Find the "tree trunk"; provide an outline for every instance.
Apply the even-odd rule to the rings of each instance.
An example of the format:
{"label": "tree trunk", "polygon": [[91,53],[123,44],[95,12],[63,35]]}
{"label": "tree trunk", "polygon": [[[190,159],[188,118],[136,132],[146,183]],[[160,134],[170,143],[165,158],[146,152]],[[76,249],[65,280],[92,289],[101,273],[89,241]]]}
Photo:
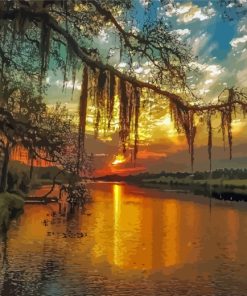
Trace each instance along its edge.
{"label": "tree trunk", "polygon": [[7,182],[8,172],[8,168],[10,153],[10,147],[9,143],[7,143],[5,148],[4,149],[4,156],[2,168],[0,186],[0,192],[5,192],[7,189]]}

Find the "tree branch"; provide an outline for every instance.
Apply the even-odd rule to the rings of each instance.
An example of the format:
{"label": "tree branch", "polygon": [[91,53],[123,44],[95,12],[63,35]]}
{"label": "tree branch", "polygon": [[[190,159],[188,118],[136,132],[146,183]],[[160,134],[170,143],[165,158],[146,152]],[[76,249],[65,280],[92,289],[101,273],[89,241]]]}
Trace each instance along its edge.
{"label": "tree branch", "polygon": [[0,11],[0,19],[8,19],[12,20],[18,17],[22,13],[26,15],[30,19],[28,20],[44,21],[56,32],[65,38],[67,42],[71,47],[76,55],[84,62],[90,67],[94,69],[96,68],[103,71],[109,71],[122,80],[126,81],[135,86],[140,88],[144,88],[152,90],[156,93],[164,96],[175,103],[183,109],[188,109],[188,105],[184,103],[182,98],[175,94],[162,89],[156,85],[138,80],[136,77],[125,74],[116,69],[112,66],[108,64],[105,64],[98,60],[95,60],[87,54],[68,31],[58,24],[56,20],[46,12],[36,12],[29,9],[23,8],[6,11]]}
{"label": "tree branch", "polygon": [[53,177],[53,183],[50,189],[45,195],[41,196],[41,198],[45,198],[44,199],[48,197],[49,194],[53,192],[54,189],[56,184],[58,183],[56,183],[56,179],[62,172],[63,174],[65,170],[64,169],[60,171]]}
{"label": "tree branch", "polygon": [[[151,83],[142,81],[133,76],[123,73],[109,64],[105,64],[99,60],[95,60],[88,54],[86,49],[82,48],[71,34],[64,28],[48,13],[44,11],[40,11],[36,12],[26,8],[19,8],[0,12],[0,19],[8,19],[12,20],[16,18],[23,13],[29,20],[38,21],[45,21],[48,26],[64,38],[78,57],[91,68],[96,69],[103,71],[107,71],[113,74],[123,81],[128,82],[134,86],[143,89],[148,89],[154,91],[154,93],[161,95],[165,97],[178,106],[182,110],[187,112],[190,110],[197,112],[203,112],[211,110],[214,111],[219,110],[228,106],[229,106],[229,102],[212,105],[191,105],[187,102],[184,101],[182,97],[176,94],[163,89],[156,85]],[[96,1],[91,0],[89,1],[98,8],[101,12],[106,14],[106,16],[110,17],[117,28],[122,34],[127,34],[118,24],[111,15],[107,11],[100,7]],[[234,102],[242,106],[246,106],[246,103],[239,100],[235,100]]]}

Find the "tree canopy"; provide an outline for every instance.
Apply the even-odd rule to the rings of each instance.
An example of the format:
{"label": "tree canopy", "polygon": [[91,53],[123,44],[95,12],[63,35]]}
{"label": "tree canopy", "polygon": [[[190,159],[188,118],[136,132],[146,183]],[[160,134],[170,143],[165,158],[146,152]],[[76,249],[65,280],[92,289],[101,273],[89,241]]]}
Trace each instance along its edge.
{"label": "tree canopy", "polygon": [[[193,71],[191,64],[192,58],[189,46],[183,43],[164,21],[160,20],[154,21],[149,20],[139,25],[133,14],[134,1],[128,0],[119,1],[113,0],[108,0],[30,1],[0,1],[0,17],[1,25],[0,32],[1,42],[0,47],[1,69],[0,90],[4,88],[5,70],[6,65],[10,64],[14,71],[27,74],[37,87],[40,92],[44,91],[46,73],[48,69],[59,69],[63,71],[65,82],[70,72],[74,82],[77,74],[82,72],[82,81],[79,112],[80,116],[78,146],[83,148],[84,140],[88,97],[93,97],[95,109],[95,125],[96,135],[102,121],[106,128],[110,127],[113,114],[113,108],[117,99],[119,103],[119,134],[124,152],[130,144],[134,146],[134,153],[136,157],[138,144],[138,122],[140,111],[140,101],[147,93],[151,92],[152,96],[164,98],[164,104],[169,105],[174,123],[178,130],[184,132],[186,136],[193,166],[194,154],[194,142],[196,134],[195,115],[202,116],[208,128],[208,137],[209,157],[211,162],[212,132],[211,117],[217,113],[221,115],[221,127],[223,138],[227,136],[230,149],[230,158],[232,147],[232,120],[234,113],[240,110],[245,116],[246,110],[246,95],[241,89],[233,88],[224,90],[216,104],[204,104],[191,91],[187,82],[187,75]],[[98,42],[99,36],[106,31],[114,41],[109,48],[101,48]],[[143,77],[134,71],[133,64],[144,65],[149,64],[150,71],[147,76]],[[127,65],[122,71],[115,65],[121,62]],[[4,105],[4,91],[1,90],[1,101]],[[33,59],[30,63],[30,53]]]}

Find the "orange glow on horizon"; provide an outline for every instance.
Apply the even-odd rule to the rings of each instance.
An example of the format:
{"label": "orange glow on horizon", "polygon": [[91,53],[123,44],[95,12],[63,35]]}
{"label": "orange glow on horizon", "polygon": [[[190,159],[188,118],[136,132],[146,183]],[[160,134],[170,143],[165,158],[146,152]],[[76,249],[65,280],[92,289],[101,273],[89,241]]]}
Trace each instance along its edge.
{"label": "orange glow on horizon", "polygon": [[144,172],[147,170],[146,167],[142,166],[131,167],[123,168],[119,168],[115,166],[113,167],[108,167],[104,169],[99,169],[95,171],[95,176],[99,177],[100,176],[115,174],[122,175],[120,176],[125,176],[131,174],[137,174],[143,172]]}
{"label": "orange glow on horizon", "polygon": [[[11,153],[11,157],[10,155],[11,160],[18,161],[26,165],[30,165],[31,161],[29,157],[28,151],[24,148],[20,147],[16,147]],[[33,164],[33,166],[38,167],[48,167],[53,165],[55,165],[45,160],[41,159],[34,159]]]}

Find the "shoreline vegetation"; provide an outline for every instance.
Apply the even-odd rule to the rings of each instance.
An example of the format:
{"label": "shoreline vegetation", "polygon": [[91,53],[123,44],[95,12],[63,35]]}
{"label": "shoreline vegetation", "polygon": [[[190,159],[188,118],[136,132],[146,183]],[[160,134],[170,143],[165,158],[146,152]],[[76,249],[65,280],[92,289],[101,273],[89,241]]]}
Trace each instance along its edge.
{"label": "shoreline vegetation", "polygon": [[[16,219],[24,210],[24,204],[36,202],[43,203],[57,202],[59,198],[52,195],[53,190],[56,185],[62,185],[67,184],[74,180],[79,181],[79,177],[72,174],[72,173],[64,171],[55,166],[48,166],[44,167],[34,166],[32,168],[32,178],[30,178],[30,166],[17,161],[10,160],[6,183],[6,191],[0,192],[0,233],[7,232],[11,219]],[[42,196],[30,196],[31,191],[39,188],[45,185],[48,185],[47,192]],[[75,186],[75,191],[80,189]]]}
{"label": "shoreline vegetation", "polygon": [[144,173],[136,175],[121,176],[117,175],[111,175],[95,178],[95,181],[113,181],[124,182],[142,187],[155,188],[163,190],[186,191],[192,192],[196,195],[203,195],[217,199],[233,201],[247,201],[247,169],[219,169],[211,173],[207,172],[195,172],[194,174],[183,172],[185,173],[170,173],[162,172],[158,174]]}
{"label": "shoreline vegetation", "polygon": [[[7,191],[0,193],[0,233],[3,233],[7,231],[11,220],[16,219],[23,213],[24,209],[25,199],[27,201],[30,190],[40,187],[44,185],[53,185],[53,177],[58,173],[59,169],[55,167],[33,167],[33,177],[30,183],[29,173],[30,171],[30,166],[21,163],[17,161],[10,161],[7,182]],[[57,184],[61,184],[67,180],[68,176],[69,175],[65,174],[59,176],[56,181]]]}
{"label": "shoreline vegetation", "polygon": [[2,233],[7,231],[9,226],[9,224],[12,219],[16,219],[23,213],[24,203],[24,199],[18,195],[13,193],[5,192],[4,193],[0,193],[0,230]]}
{"label": "shoreline vegetation", "polygon": [[[153,174],[148,172],[135,175],[122,176],[118,175],[110,175],[94,178],[94,181],[103,181],[124,182],[135,185],[148,188],[154,188],[167,191],[171,190],[179,192],[191,192],[197,195],[202,195],[222,200],[237,201],[247,201],[247,169],[222,169],[214,171],[210,174],[209,172],[196,172],[193,174],[185,172],[170,173],[164,172]],[[33,176],[31,184],[28,176],[30,167],[17,161],[11,161],[8,179],[8,191],[0,194],[0,229],[2,232],[7,231],[10,221],[18,217],[23,211],[25,200],[28,200],[28,194],[31,189],[38,188],[44,185],[52,185],[54,176],[56,175],[59,169],[55,167],[34,167],[33,172]],[[69,175],[65,174],[59,176],[56,181],[56,184],[63,184],[68,180]]]}

